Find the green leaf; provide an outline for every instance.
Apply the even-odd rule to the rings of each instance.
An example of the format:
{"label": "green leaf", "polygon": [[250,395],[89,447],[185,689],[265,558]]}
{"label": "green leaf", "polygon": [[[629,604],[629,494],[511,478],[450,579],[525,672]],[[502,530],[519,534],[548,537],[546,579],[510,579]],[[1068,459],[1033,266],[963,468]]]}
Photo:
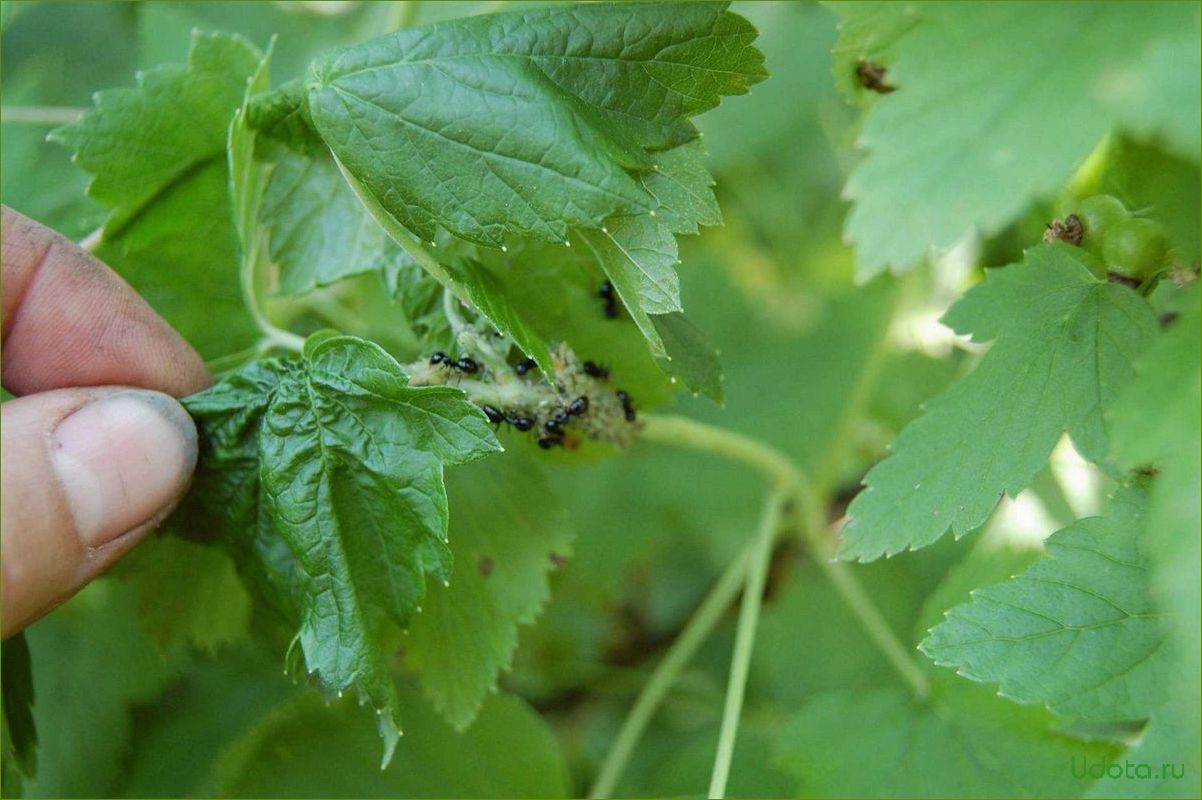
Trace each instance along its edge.
{"label": "green leaf", "polygon": [[1122,761],[1115,759],[1110,763],[1121,769],[1116,775],[1112,766],[1108,766],[1107,774],[1095,784],[1087,796],[1093,798],[1193,798],[1199,796],[1202,735],[1198,722],[1199,689],[1197,680],[1198,672],[1196,661],[1192,671],[1175,676],[1169,691],[1173,698],[1153,715],[1152,723],[1142,735],[1138,745],[1128,751]]}
{"label": "green leaf", "polygon": [[653,171],[644,173],[641,178],[643,186],[657,200],[656,213],[658,220],[676,234],[699,234],[699,225],[712,226],[722,225],[722,216],[713,190],[714,180],[703,160],[704,150],[699,139],[658,154]]}
{"label": "green leaf", "polygon": [[1006,541],[994,541],[987,538],[978,540],[974,547],[960,562],[950,569],[946,577],[924,601],[921,614],[915,626],[913,641],[922,642],[934,627],[942,622],[950,608],[970,601],[975,591],[1013,578],[1040,558],[1043,551],[1037,546],[1023,545]]}
{"label": "green leaf", "polygon": [[918,702],[901,690],[839,691],[817,697],[786,724],[777,743],[778,763],[798,778],[807,797],[987,797],[1078,796],[1084,787],[1072,771],[1074,764],[1114,754],[1104,746],[1076,741],[1053,731],[1054,719],[1041,709],[1018,707],[971,683],[951,678],[936,683],[932,698]]}
{"label": "green leaf", "polygon": [[1195,281],[1181,299],[1179,316],[1168,329],[1157,336],[1155,341],[1135,364],[1136,377],[1115,403],[1109,417],[1113,432],[1112,449],[1117,462],[1129,468],[1151,465],[1191,449],[1182,445],[1185,437],[1196,436],[1200,428],[1199,400],[1202,395],[1202,367],[1199,357],[1199,341],[1202,337],[1202,313],[1199,306],[1199,284]]}
{"label": "green leaf", "polygon": [[1148,303],[1128,288],[1094,279],[1079,249],[1058,243],[1031,248],[1022,263],[994,270],[949,310],[943,322],[978,342],[996,340],[977,368],[927,405],[926,412],[907,426],[892,445],[893,454],[867,473],[864,489],[851,504],[840,550],[841,557],[868,560],[927,545],[951,529],[957,538],[983,524],[1004,491],[1012,496],[1030,484],[1063,431],[1068,431],[1078,451],[1088,460],[1104,462],[1108,448],[1103,412],[1132,375],[1132,361],[1150,341],[1156,325]]}
{"label": "green leaf", "polygon": [[1010,581],[974,591],[971,601],[946,611],[946,621],[935,627],[919,647],[939,665],[956,667],[958,673],[976,681],[1000,684],[1000,693],[1022,703],[1042,703],[1058,714],[1100,721],[1144,718],[1162,702],[1169,671],[1161,622],[1150,593],[1148,560],[1139,547],[1147,494],[1135,487],[1114,497],[1107,516],[1083,519],[1053,534],[1046,542],[1048,555]]}
{"label": "green leaf", "polygon": [[863,2],[825,2],[826,6],[839,16],[839,37],[832,50],[832,72],[836,88],[851,102],[866,106],[877,95],[862,85],[857,76],[857,69],[861,60],[884,67],[890,66],[896,59],[900,44],[911,29],[923,20],[918,11],[922,4],[898,4],[889,0],[875,1],[870,0]]}
{"label": "green leaf", "polygon": [[[440,226],[469,241],[499,247],[507,234],[563,242],[572,227],[597,228],[612,214],[651,210],[656,203],[633,173],[650,169],[654,161],[647,151],[667,149],[691,140],[697,133],[687,118],[716,106],[722,95],[738,94],[765,77],[761,55],[752,45],[755,29],[720,3],[567,6],[470,17],[401,31],[363,43],[315,63],[304,97],[313,126],[345,167],[398,223],[428,242]],[[275,96],[261,102],[273,104],[272,121],[286,116],[287,101]]]}
{"label": "green leaf", "polygon": [[135,597],[128,586],[109,580],[95,581],[65,604],[26,629],[36,683],[36,703],[33,710],[40,740],[37,778],[25,781],[25,797],[109,797],[122,772],[122,764],[130,741],[132,708],[155,697],[179,664],[177,654],[167,659],[155,649],[137,621]]}
{"label": "green leaf", "polygon": [[545,374],[551,374],[553,366],[547,340],[535,332],[527,317],[522,315],[509,299],[497,279],[474,261],[462,259],[449,263],[440,262],[406,229],[395,221],[362,184],[336,160],[346,181],[371,215],[398,245],[419,265],[463,302],[477,311],[500,332],[510,338],[521,351],[536,361]]}
{"label": "green leaf", "polygon": [[249,125],[270,140],[281,143],[304,155],[315,158],[329,151],[313,126],[309,111],[307,90],[304,80],[297,78],[283,84],[274,91],[257,97],[248,112]]}
{"label": "green leaf", "polygon": [[222,647],[246,639],[250,626],[251,599],[238,577],[233,561],[223,551],[170,535],[161,535],[144,541],[118,564],[118,575],[129,580],[136,587],[138,617],[145,631],[161,652],[168,652],[184,640],[204,652],[215,653]]}
{"label": "green leaf", "polygon": [[917,3],[862,19],[870,11],[853,8],[850,19],[877,33],[892,60],[888,78],[899,90],[879,99],[868,112],[859,142],[868,153],[847,181],[846,194],[855,201],[844,232],[856,248],[858,275],[865,279],[887,268],[904,269],[919,261],[931,246],[947,247],[976,227],[993,234],[1015,219],[1033,199],[1056,193],[1107,133],[1114,128],[1161,137],[1177,154],[1196,160],[1199,148],[1198,117],[1199,10],[1194,6],[1172,3],[1047,3],[1034,5]]}
{"label": "green leaf", "polygon": [[505,252],[480,249],[480,262],[473,262],[473,266],[488,271],[487,282],[494,284],[519,317],[528,322],[533,332],[547,341],[564,342],[581,358],[604,364],[610,368],[615,389],[622,388],[631,393],[642,408],[658,405],[671,399],[673,390],[661,367],[650,355],[642,332],[623,314],[614,320],[605,316],[603,302],[597,297],[598,286],[605,278],[585,246],[569,248],[527,240]]}
{"label": "green leaf", "polygon": [[673,382],[680,381],[694,394],[702,393],[720,405],[724,404],[724,376],[717,351],[707,336],[687,319],[683,313],[676,312],[670,314],[654,315],[651,320],[664,345],[667,358],[660,361],[660,366],[671,378]]}
{"label": "green leaf", "polygon": [[231,215],[226,159],[227,133],[249,79],[259,66],[261,55],[240,37],[195,32],[186,66],[164,65],[139,74],[138,87],[106,90],[96,94],[96,107],[77,122],[55,130],[49,137],[75,150],[74,161],[93,175],[88,194],[111,209],[96,254],[129,281],[206,359],[248,347],[257,334],[244,305],[238,278],[239,261]]}
{"label": "green leaf", "polygon": [[298,294],[365,272],[393,273],[415,263],[389,237],[358,201],[328,154],[310,157],[283,150],[272,169],[259,211],[260,222],[268,231],[268,252],[280,275],[279,291],[284,294]]}
{"label": "green leaf", "polygon": [[452,472],[447,482],[454,512],[449,537],[455,565],[448,586],[435,585],[429,590],[421,612],[409,625],[405,661],[420,674],[422,685],[437,710],[459,731],[471,724],[489,692],[496,690],[498,671],[509,669],[517,644],[518,624],[531,624],[550,597],[548,574],[558,557],[570,554],[571,530],[537,464],[510,454],[503,461],[493,460]]}
{"label": "green leaf", "polygon": [[246,82],[259,66],[261,54],[241,37],[194,32],[187,65],[164,65],[138,74],[137,87],[105,90],[95,96],[96,107],[80,120],[51,132],[50,137],[75,151],[74,160],[94,176],[88,188],[89,194],[113,210],[104,230],[112,238],[161,197],[210,164],[225,160],[227,133],[233,112],[240,106]]}
{"label": "green leaf", "polygon": [[[230,647],[214,658],[194,658],[185,673],[153,701],[139,706],[127,757],[123,760],[120,781],[110,797],[217,797],[215,765],[229,744],[300,694],[311,691],[281,679],[278,657],[266,647]],[[367,751],[375,753],[375,742],[370,741],[371,732],[363,725],[368,740]],[[361,726],[361,719],[348,719],[347,724]]]}
{"label": "green leaf", "polygon": [[402,688],[400,694],[409,713],[408,734],[399,742],[393,762],[383,771],[369,757],[372,741],[350,718],[352,710],[345,701],[329,707],[306,696],[276,714],[228,749],[219,767],[221,796],[238,797],[565,797],[569,795],[568,774],[551,731],[532,709],[513,696],[491,696],[471,729],[458,734],[436,714],[414,689]]}
{"label": "green leaf", "polygon": [[532,326],[529,316],[521,313],[507,296],[501,281],[480,263],[470,259],[462,259],[453,264],[444,265],[444,270],[450,277],[452,285],[457,287],[467,298],[469,306],[474,308],[498,330],[508,336],[522,353],[535,360],[544,374],[553,374],[553,364],[547,339],[537,333]]}
{"label": "green leaf", "polygon": [[1163,608],[1168,611],[1172,627],[1187,653],[1199,642],[1199,609],[1201,602],[1197,568],[1202,514],[1199,488],[1202,477],[1202,356],[1199,343],[1202,338],[1202,315],[1199,286],[1196,280],[1180,299],[1180,316],[1153,344],[1135,364],[1136,376],[1116,401],[1108,421],[1114,431],[1112,449],[1118,463],[1130,469],[1153,465],[1160,470],[1152,482],[1147,528],[1147,545],[1154,568],[1154,591]]}
{"label": "green leaf", "polygon": [[445,311],[444,288],[439,282],[414,261],[397,263],[395,269],[386,270],[383,277],[388,296],[400,307],[414,334],[418,336],[428,351],[441,350],[448,351],[453,348],[453,332]]}
{"label": "green leaf", "polygon": [[4,736],[4,760],[14,759],[24,778],[36,777],[38,737],[33,714],[34,688],[29,646],[24,633],[18,633],[7,640],[0,652],[2,656],[2,697]]}
{"label": "green leaf", "polygon": [[[1200,547],[1199,532],[1202,527],[1202,378],[1200,374],[1202,326],[1198,285],[1196,281],[1177,299],[1181,314],[1136,363],[1136,376],[1116,402],[1110,419],[1114,430],[1113,450],[1120,465],[1131,468],[1153,464],[1159,471],[1151,480],[1150,502],[1141,545],[1147,552],[1151,568],[1151,589],[1159,609],[1164,612],[1172,660],[1172,676],[1166,689],[1167,701],[1152,713],[1150,725],[1140,745],[1128,754],[1128,760],[1157,767],[1167,763],[1184,772],[1184,780],[1152,784],[1151,796],[1191,797],[1198,794],[1202,752],[1199,720],[1202,716],[1202,703],[1197,678],[1202,666],[1202,601],[1199,578]],[[1109,780],[1099,783],[1097,796],[1133,796],[1135,782]]]}
{"label": "green leaf", "polygon": [[607,227],[597,231],[576,231],[576,239],[584,243],[610,280],[629,313],[648,342],[653,356],[666,359],[667,351],[650,315],[681,312],[679,277],[675,269],[678,258],[676,241],[670,231],[649,216],[620,216],[609,221]]}
{"label": "green leaf", "polygon": [[399,365],[378,346],[354,337],[318,334],[309,339],[300,358],[260,360],[226,376],[212,388],[184,400],[203,433],[199,471],[182,523],[195,535],[218,533],[235,554],[235,559],[297,629],[296,639],[308,671],[335,692],[356,685],[377,711],[387,756],[396,737],[396,700],[382,650],[383,623],[406,624],[422,602],[427,572],[443,582],[451,575],[451,554],[446,545],[448,513],[443,477],[444,465],[470,462],[500,448],[482,413],[456,390],[441,387],[411,388]]}

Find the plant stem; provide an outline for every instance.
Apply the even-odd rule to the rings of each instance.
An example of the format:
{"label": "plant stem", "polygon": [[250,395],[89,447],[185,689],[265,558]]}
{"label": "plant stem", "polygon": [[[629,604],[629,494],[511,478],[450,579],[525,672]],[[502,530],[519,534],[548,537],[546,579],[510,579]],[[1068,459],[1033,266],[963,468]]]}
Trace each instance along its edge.
{"label": "plant stem", "polygon": [[756,440],[738,433],[683,417],[670,415],[643,414],[644,427],[640,434],[640,438],[657,443],[698,450],[748,465],[783,485],[795,487],[805,479],[789,458],[777,450]]}
{"label": "plant stem", "polygon": [[70,107],[30,106],[7,106],[0,109],[0,122],[5,124],[46,125],[57,125],[68,124],[77,120],[86,113],[86,109]]}
{"label": "plant stem", "polygon": [[274,349],[281,349],[297,353],[302,352],[306,338],[279,328],[271,327],[270,330],[265,330],[257,346],[257,351],[260,356]]}
{"label": "plant stem", "polygon": [[662,701],[683,670],[720,621],[724,613],[741,589],[749,563],[759,541],[755,541],[750,543],[730,564],[669,648],[643,688],[622,725],[589,793],[589,798],[605,798],[611,795],[639,739]]}
{"label": "plant stem", "polygon": [[645,426],[640,436],[650,441],[707,452],[751,466],[774,480],[798,500],[800,530],[819,565],[860,623],[863,629],[917,698],[923,698],[929,693],[929,684],[925,674],[908,649],[903,645],[845,563],[833,559],[823,535],[826,525],[822,511],[825,506],[809,479],[789,458],[772,447],[740,434],[683,417],[649,414],[644,416]]}
{"label": "plant stem", "polygon": [[725,796],[748,676],[768,570],[776,534],[780,527],[782,508],[787,496],[781,489],[775,489],[766,500],[757,536],[753,543],[753,552],[746,569],[745,586],[741,601],[727,690],[716,755],[708,794],[709,798],[721,798]]}

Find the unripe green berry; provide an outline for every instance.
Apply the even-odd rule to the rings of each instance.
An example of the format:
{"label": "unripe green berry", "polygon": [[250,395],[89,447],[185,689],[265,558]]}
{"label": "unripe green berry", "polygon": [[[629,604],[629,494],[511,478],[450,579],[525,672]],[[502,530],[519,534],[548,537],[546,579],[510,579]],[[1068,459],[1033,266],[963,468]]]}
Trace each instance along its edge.
{"label": "unripe green berry", "polygon": [[1130,219],[1130,213],[1119,199],[1111,195],[1094,195],[1081,202],[1076,212],[1084,227],[1084,234],[1081,246],[1099,257],[1103,256],[1104,245],[1107,233]]}
{"label": "unripe green berry", "polygon": [[1103,256],[1108,268],[1141,280],[1146,280],[1161,270],[1165,265],[1167,242],[1163,230],[1159,224],[1147,219],[1131,218],[1106,232],[1103,248]]}

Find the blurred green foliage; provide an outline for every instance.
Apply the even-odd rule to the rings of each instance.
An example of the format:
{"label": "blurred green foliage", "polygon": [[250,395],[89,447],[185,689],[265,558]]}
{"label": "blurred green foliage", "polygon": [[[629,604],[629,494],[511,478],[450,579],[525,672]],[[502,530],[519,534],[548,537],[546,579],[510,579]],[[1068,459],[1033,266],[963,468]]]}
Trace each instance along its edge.
{"label": "blurred green foliage", "polygon": [[[635,695],[714,580],[753,534],[762,481],[742,467],[641,443],[616,458],[596,448],[551,458],[544,478],[523,459],[535,450],[516,434],[501,434],[523,466],[499,484],[451,476],[451,495],[464,497],[462,522],[452,501],[451,543],[469,573],[490,547],[516,552],[523,586],[511,597],[475,586],[506,626],[531,620],[543,599],[543,572],[552,571],[550,599],[535,622],[519,626],[513,664],[473,725],[459,733],[434,710],[451,704],[457,718],[480,701],[473,690],[401,678],[403,737],[390,768],[379,770],[377,736],[351,698],[326,697],[284,678],[280,658],[290,633],[268,616],[249,613],[235,587],[218,637],[168,637],[164,608],[136,582],[137,563],[98,583],[27,631],[34,669],[40,771],[22,787],[27,796],[560,796],[585,792]],[[699,119],[725,225],[681,240],[683,306],[721,354],[726,406],[678,394],[674,411],[760,439],[782,450],[814,477],[831,521],[841,516],[860,479],[918,410],[978,358],[945,335],[931,343],[919,323],[932,320],[987,267],[1018,261],[1059,207],[1091,192],[1113,192],[1165,225],[1180,262],[1198,263],[1199,165],[1147,142],[1112,136],[1059,196],[1038,198],[1022,218],[982,241],[958,270],[946,263],[856,286],[852,250],[840,240],[848,205],[840,193],[858,155],[859,104],[872,104],[845,72],[830,75],[838,17],[815,3],[736,3],[757,28],[772,79]],[[784,537],[774,556],[729,791],[732,796],[996,792],[999,783],[971,766],[974,749],[996,752],[1029,776],[1011,792],[1052,795],[1087,788],[1066,780],[1069,756],[1114,751],[1061,738],[1035,752],[1023,731],[1048,729],[1048,714],[1013,705],[943,672],[949,716],[907,700],[904,687],[797,537]],[[375,35],[411,13],[417,23],[494,9],[494,3],[5,3],[3,7],[3,105],[84,108],[95,90],[130,85],[135,70],[184,59],[193,27],[240,33],[263,49],[274,35],[273,84],[296,78],[316,55]],[[657,714],[616,791],[619,796],[702,796],[709,779],[733,637],[733,608]],[[971,589],[1005,580],[1030,562],[1037,548],[984,545],[972,537],[849,570],[863,582],[895,635],[911,648]],[[602,329],[576,321],[600,310],[594,293],[601,273],[583,259],[568,281],[527,269],[507,287],[518,304],[546,305],[542,334],[568,340],[583,357],[602,351],[633,395],[650,407],[672,402],[671,391],[631,325]],[[78,240],[104,222],[105,211],[85,194],[87,177],[39,125],[3,124],[2,201]],[[858,762],[848,755],[857,747],[893,754],[890,725],[903,717],[921,728],[932,758],[964,744],[943,780],[899,759]],[[365,327],[395,319],[375,277],[364,276],[322,291],[351,323]],[[430,668],[455,654],[438,652],[429,621],[397,645],[397,673]],[[217,605],[228,563],[205,568],[196,594]],[[302,331],[330,323],[279,299],[274,308]],[[414,332],[399,330],[380,343],[402,359],[419,354]],[[511,635],[486,643],[488,664],[510,661]],[[503,532],[488,531],[480,509],[499,504],[504,492]],[[436,591],[429,608],[453,616],[457,606]],[[155,251],[161,261],[185,263],[195,252]],[[241,331],[216,330],[214,340],[240,341]],[[174,554],[160,544],[144,561]],[[793,751],[778,756],[782,732]],[[456,542],[456,523],[472,535]]]}

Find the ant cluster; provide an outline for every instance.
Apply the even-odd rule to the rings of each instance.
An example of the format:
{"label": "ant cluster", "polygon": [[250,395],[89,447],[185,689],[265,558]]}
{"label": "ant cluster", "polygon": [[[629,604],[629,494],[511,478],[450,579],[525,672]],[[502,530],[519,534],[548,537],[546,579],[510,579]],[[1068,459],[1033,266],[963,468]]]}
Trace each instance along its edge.
{"label": "ant cluster", "polygon": [[[489,421],[496,426],[508,425],[521,432],[534,431],[538,445],[545,451],[556,447],[575,449],[583,438],[609,442],[620,447],[628,445],[638,430],[638,417],[632,398],[625,390],[608,388],[609,369],[591,360],[580,361],[566,344],[560,344],[550,353],[549,374],[540,374],[540,364],[523,353],[515,363],[511,358],[511,341],[483,322],[468,322],[452,311],[457,307],[452,299],[448,304],[448,316],[454,330],[453,344],[460,354],[453,356],[442,350],[405,367],[413,385],[446,385],[461,389],[471,401],[480,406]],[[606,318],[618,318],[620,301],[610,280],[602,283],[598,292],[603,301]]]}
{"label": "ant cluster", "polygon": [[559,345],[552,354],[554,375],[538,376],[539,367],[533,359],[524,357],[511,366],[502,354],[492,352],[492,343],[476,339],[476,345],[482,350],[478,358],[465,355],[453,357],[442,351],[434,353],[428,360],[409,366],[413,383],[454,385],[479,404],[490,422],[497,426],[508,425],[519,431],[536,431],[538,447],[547,450],[557,447],[575,448],[581,437],[609,441],[623,447],[634,436],[637,414],[630,395],[622,389],[608,389],[609,369],[593,361],[579,361],[567,345]]}
{"label": "ant cluster", "polygon": [[[541,448],[546,449],[563,445],[566,440],[564,428],[574,417],[581,417],[588,412],[589,404],[588,397],[582,395],[571,401],[566,408],[557,409],[551,418],[544,422],[537,441]],[[507,413],[489,404],[484,404],[482,408],[489,421],[497,425],[504,423],[509,424],[521,431],[529,431],[535,424],[535,420],[530,417]]]}

